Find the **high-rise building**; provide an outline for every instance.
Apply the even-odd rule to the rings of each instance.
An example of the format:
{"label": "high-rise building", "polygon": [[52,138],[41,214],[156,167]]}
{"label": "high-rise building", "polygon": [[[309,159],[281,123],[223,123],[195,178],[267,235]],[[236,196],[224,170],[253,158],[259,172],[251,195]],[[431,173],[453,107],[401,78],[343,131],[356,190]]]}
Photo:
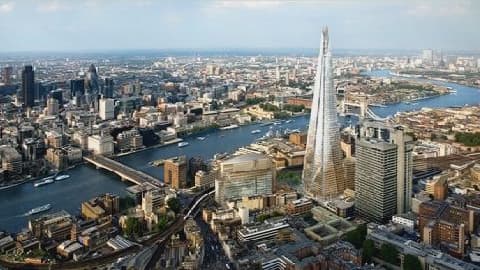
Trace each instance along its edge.
{"label": "high-rise building", "polygon": [[340,147],[340,139],[339,126],[337,119],[335,89],[333,85],[333,77],[331,65],[331,54],[329,44],[328,28],[324,28],[322,34],[322,41],[318,61],[317,72],[313,92],[313,99],[308,132],[303,174],[303,182],[306,195],[319,200],[335,196],[344,191],[345,185],[342,158],[342,153]]}
{"label": "high-rise building", "polygon": [[426,49],[422,51],[422,62],[425,64],[433,64],[433,61],[434,53],[432,49]]}
{"label": "high-rise building", "polygon": [[62,106],[63,104],[63,90],[59,89],[53,91],[52,90],[49,94],[50,97],[56,99],[58,102],[59,106]]}
{"label": "high-rise building", "polygon": [[247,153],[249,154],[238,155],[220,162],[215,170],[216,170],[215,188],[215,200],[219,203],[224,203],[228,200],[233,199],[240,199],[244,197],[260,195],[266,195],[274,193],[276,177],[275,168],[271,159],[264,155],[253,153]]}
{"label": "high-rise building", "polygon": [[109,98],[103,98],[99,100],[99,117],[103,120],[109,120],[114,118],[114,100]]}
{"label": "high-rise building", "polygon": [[85,93],[85,81],[82,79],[74,79],[70,81],[70,87],[71,95],[74,96],[83,96]]}
{"label": "high-rise building", "polygon": [[412,177],[413,163],[412,158],[413,142],[411,137],[405,134],[403,128],[396,126],[390,126],[385,123],[376,121],[366,120],[362,124],[360,138],[356,144],[355,190],[356,210],[358,215],[370,221],[381,222],[385,222],[391,219],[392,215],[404,213],[411,209],[412,186]]}
{"label": "high-rise building", "polygon": [[112,78],[105,78],[104,82],[103,93],[102,91],[103,97],[107,98],[111,98],[113,97],[114,87],[114,82]]}
{"label": "high-rise building", "polygon": [[11,66],[7,66],[2,69],[1,78],[2,76],[2,83],[4,83],[6,85],[10,85],[11,83],[11,76],[13,72],[13,68]]}
{"label": "high-rise building", "polygon": [[187,180],[187,161],[186,156],[182,156],[173,158],[164,161],[164,183],[169,184],[176,189],[185,188]]}
{"label": "high-rise building", "polygon": [[53,116],[57,114],[59,109],[59,105],[58,100],[57,100],[54,98],[50,98],[47,100],[46,115]]}
{"label": "high-rise building", "polygon": [[30,108],[34,106],[34,87],[35,89],[34,80],[34,71],[32,66],[30,65],[26,65],[28,66],[25,66],[22,72],[22,91],[24,107],[30,107]]}

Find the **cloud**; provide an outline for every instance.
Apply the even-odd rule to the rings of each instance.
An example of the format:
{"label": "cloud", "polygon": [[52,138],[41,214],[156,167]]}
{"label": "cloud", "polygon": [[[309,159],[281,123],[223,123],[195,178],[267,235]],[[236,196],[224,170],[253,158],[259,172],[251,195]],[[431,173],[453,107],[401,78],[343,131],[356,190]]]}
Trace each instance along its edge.
{"label": "cloud", "polygon": [[13,11],[14,7],[14,3],[12,2],[0,2],[0,13],[8,13],[12,11]]}
{"label": "cloud", "polygon": [[471,1],[467,0],[457,0],[455,1],[420,1],[412,4],[410,8],[406,11],[409,15],[421,17],[428,16],[440,17],[453,16],[462,16],[467,14],[471,9]]}
{"label": "cloud", "polygon": [[40,1],[40,2],[37,7],[37,10],[41,12],[55,12],[69,9],[70,8],[66,3],[66,1],[52,0],[50,1]]}
{"label": "cloud", "polygon": [[283,4],[290,2],[290,1],[283,0],[285,1],[273,0],[225,0],[221,1],[214,1],[212,7],[215,8],[219,9],[226,8],[239,8],[256,9],[260,9],[277,7]]}

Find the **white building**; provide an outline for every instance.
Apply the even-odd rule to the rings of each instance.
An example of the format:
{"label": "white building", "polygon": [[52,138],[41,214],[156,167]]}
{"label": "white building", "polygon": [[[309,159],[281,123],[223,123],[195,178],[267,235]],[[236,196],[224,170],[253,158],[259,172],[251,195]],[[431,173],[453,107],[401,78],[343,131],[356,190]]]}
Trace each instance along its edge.
{"label": "white building", "polygon": [[104,134],[100,135],[93,135],[88,137],[88,149],[92,151],[93,151],[94,154],[108,155],[112,155],[114,152],[114,146],[113,137],[109,135],[105,135]]}
{"label": "white building", "polygon": [[99,117],[103,120],[107,120],[114,119],[114,100],[109,98],[101,98],[99,102]]}

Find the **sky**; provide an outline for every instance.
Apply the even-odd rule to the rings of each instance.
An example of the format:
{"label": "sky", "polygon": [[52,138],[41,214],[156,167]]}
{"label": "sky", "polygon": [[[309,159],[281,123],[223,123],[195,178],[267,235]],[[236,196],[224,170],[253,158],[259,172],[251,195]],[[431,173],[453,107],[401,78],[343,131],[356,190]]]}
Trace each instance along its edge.
{"label": "sky", "polygon": [[447,50],[480,50],[480,1],[473,0],[255,0],[83,0],[0,0],[0,52],[37,51],[61,51],[147,49],[248,49],[319,48],[321,28],[328,24],[333,49],[389,49],[412,50],[427,48]]}

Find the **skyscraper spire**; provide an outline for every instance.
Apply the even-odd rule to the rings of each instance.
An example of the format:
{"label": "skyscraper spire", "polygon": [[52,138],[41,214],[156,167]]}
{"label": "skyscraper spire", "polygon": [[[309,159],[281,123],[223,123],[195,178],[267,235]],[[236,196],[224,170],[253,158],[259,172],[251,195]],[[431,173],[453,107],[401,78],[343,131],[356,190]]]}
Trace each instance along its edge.
{"label": "skyscraper spire", "polygon": [[328,28],[326,26],[322,32],[322,39],[317,68],[317,72],[314,85],[312,106],[308,132],[303,174],[303,182],[306,195],[314,198],[320,200],[337,195],[345,190],[345,183],[340,145],[340,140],[339,125],[337,121],[336,103],[335,90],[333,84],[331,61],[331,54],[329,44]]}

